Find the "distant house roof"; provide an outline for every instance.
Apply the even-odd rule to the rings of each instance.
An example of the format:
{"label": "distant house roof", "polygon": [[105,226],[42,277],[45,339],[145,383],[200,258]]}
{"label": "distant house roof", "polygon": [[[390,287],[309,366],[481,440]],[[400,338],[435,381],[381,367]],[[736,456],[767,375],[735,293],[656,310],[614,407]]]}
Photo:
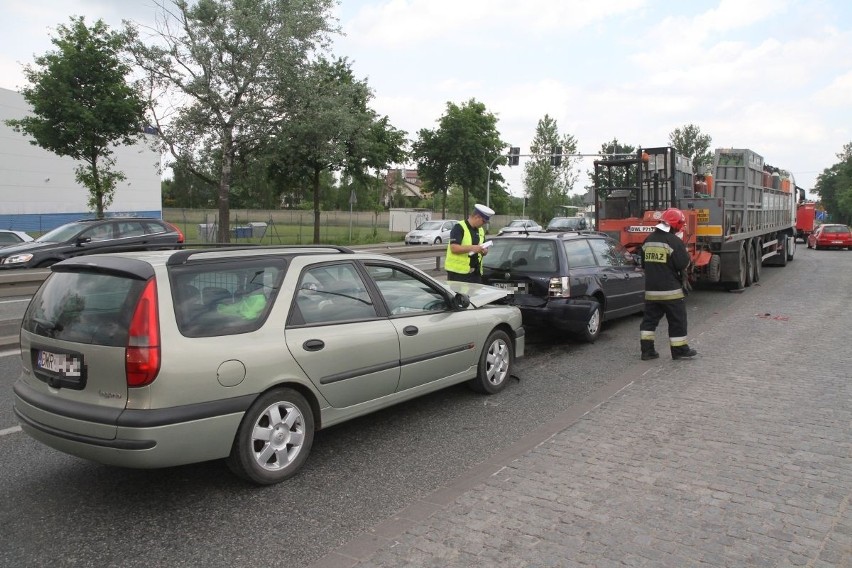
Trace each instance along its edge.
{"label": "distant house roof", "polygon": [[413,197],[419,199],[424,198],[422,187],[422,183],[418,177],[418,173],[416,169],[390,169],[385,176],[386,196],[396,192],[400,193],[405,197]]}

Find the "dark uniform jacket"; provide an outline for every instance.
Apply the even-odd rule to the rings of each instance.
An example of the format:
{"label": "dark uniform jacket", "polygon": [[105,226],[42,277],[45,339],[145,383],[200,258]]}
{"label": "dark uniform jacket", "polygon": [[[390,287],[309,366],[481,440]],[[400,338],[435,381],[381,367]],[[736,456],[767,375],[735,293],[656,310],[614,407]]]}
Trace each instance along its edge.
{"label": "dark uniform jacket", "polygon": [[683,272],[690,263],[690,258],[684,242],[674,233],[657,228],[647,237],[642,247],[642,265],[645,271],[646,283],[645,301],[657,301],[676,300],[684,297],[683,282]]}

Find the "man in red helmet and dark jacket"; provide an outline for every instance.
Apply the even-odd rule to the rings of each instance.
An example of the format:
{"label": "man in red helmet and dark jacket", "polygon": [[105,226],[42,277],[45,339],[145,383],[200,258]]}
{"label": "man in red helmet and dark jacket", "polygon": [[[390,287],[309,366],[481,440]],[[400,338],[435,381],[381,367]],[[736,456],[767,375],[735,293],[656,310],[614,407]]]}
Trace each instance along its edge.
{"label": "man in red helmet and dark jacket", "polygon": [[685,295],[683,287],[684,273],[690,262],[690,257],[682,238],[678,235],[684,227],[686,219],[682,211],[676,208],[669,208],[661,214],[661,221],[646,239],[642,247],[642,265],[645,271],[646,282],[644,312],[644,316],[640,326],[641,350],[641,360],[649,360],[658,358],[659,354],[655,349],[655,329],[664,315],[667,319],[672,359],[693,358],[698,352],[689,347],[687,337],[687,314],[685,304]]}

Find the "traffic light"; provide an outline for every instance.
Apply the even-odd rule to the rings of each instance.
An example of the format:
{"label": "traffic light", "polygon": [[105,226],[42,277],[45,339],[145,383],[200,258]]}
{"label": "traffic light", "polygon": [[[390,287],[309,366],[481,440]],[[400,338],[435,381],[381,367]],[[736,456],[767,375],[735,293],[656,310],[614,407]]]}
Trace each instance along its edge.
{"label": "traffic light", "polygon": [[519,147],[511,147],[509,152],[508,159],[508,165],[511,166],[515,165],[519,165],[519,161],[520,149]]}
{"label": "traffic light", "polygon": [[562,148],[558,146],[554,146],[552,150],[551,161],[551,166],[557,167],[561,165],[562,161]]}

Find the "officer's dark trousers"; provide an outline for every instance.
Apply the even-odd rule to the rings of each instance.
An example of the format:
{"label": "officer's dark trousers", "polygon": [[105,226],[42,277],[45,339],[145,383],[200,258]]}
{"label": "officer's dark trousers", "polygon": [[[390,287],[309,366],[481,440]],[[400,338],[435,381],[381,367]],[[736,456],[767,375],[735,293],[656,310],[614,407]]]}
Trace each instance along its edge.
{"label": "officer's dark trousers", "polygon": [[681,298],[682,299],[658,301],[645,301],[644,308],[644,315],[640,327],[640,331],[645,332],[654,332],[663,316],[667,318],[669,336],[673,344],[681,343],[686,341],[687,333],[687,314],[686,310],[685,299]]}

